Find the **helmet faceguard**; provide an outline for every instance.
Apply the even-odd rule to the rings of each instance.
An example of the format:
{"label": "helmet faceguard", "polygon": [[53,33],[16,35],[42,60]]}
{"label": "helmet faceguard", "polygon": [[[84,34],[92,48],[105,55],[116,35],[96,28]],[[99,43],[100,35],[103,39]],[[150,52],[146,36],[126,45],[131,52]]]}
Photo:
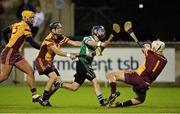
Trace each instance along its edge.
{"label": "helmet faceguard", "polygon": [[98,37],[99,39],[100,40],[104,38],[105,36],[105,28],[101,25],[96,25],[95,27],[94,25],[91,31],[92,35],[94,35]]}
{"label": "helmet faceguard", "polygon": [[165,48],[165,43],[159,40],[155,40],[157,41],[153,41],[151,44],[151,49],[156,52],[159,51],[163,51]]}

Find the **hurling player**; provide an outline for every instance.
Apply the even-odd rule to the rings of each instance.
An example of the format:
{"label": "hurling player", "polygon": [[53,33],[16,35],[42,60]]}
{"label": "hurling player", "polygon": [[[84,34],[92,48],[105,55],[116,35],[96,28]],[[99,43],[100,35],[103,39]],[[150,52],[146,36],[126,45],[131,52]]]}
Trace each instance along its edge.
{"label": "hurling player", "polygon": [[[109,82],[111,89],[111,94],[109,98],[109,107],[122,107],[140,104],[144,102],[146,97],[146,92],[151,84],[158,76],[164,68],[167,62],[167,60],[163,53],[165,47],[165,43],[157,40],[152,42],[150,46],[150,44],[144,44],[144,48],[142,49],[144,53],[145,57],[145,62],[135,71],[123,71],[111,72],[107,74],[107,78]],[[131,99],[124,102],[116,102],[114,105],[113,103],[115,100],[120,94],[119,92],[116,92],[116,81],[122,81],[133,86],[133,90],[136,94],[137,96]]]}
{"label": "hurling player", "polygon": [[46,84],[42,98],[40,98],[39,103],[43,106],[51,106],[50,102],[49,101],[50,96],[61,86],[62,79],[58,71],[53,64],[53,62],[55,55],[63,56],[64,57],[68,57],[73,60],[74,59],[76,58],[76,54],[68,53],[61,50],[61,46],[64,44],[68,44],[74,46],[81,46],[81,42],[77,41],[73,41],[64,35],[63,34],[62,29],[62,25],[58,22],[54,22],[49,25],[50,31],[49,35],[45,38],[41,46],[40,52],[39,53],[35,61],[35,64],[38,71],[40,75],[45,74],[49,79]]}
{"label": "hurling player", "polygon": [[[7,45],[6,46],[1,53],[1,70],[0,79],[0,83],[6,80],[9,76],[13,67],[14,66],[22,71],[27,74],[27,82],[31,91],[32,95],[32,98],[33,102],[37,102],[37,101],[40,96],[36,93],[36,89],[35,78],[33,72],[33,70],[29,63],[25,59],[21,53],[25,41],[29,42],[34,48],[39,49],[40,49],[40,45],[37,44],[32,38],[32,34],[29,25],[33,23],[34,15],[35,14],[31,11],[26,10],[22,12],[22,19],[20,22],[12,24],[3,30],[4,39]],[[8,38],[8,34],[10,33],[11,34],[10,38]]]}

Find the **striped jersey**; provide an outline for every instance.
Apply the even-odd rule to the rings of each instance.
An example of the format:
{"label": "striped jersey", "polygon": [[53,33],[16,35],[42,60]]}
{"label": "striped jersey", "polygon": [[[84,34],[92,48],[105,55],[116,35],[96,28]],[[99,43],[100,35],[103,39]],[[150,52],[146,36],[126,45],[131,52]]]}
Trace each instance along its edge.
{"label": "striped jersey", "polygon": [[53,60],[55,55],[56,55],[49,47],[49,46],[54,45],[56,45],[59,49],[60,47],[60,46],[68,42],[69,40],[69,38],[63,35],[61,38],[55,39],[51,33],[44,39],[44,40],[41,46],[41,48],[38,55],[38,58],[41,58],[46,60],[50,62],[54,61]]}
{"label": "striped jersey", "polygon": [[8,47],[12,48],[20,52],[22,51],[22,47],[24,46],[24,42],[27,37],[32,37],[32,35],[31,30],[29,26],[25,21],[20,21],[22,22],[15,23],[9,26],[9,27],[12,31],[11,36],[7,45],[5,46]]}
{"label": "striped jersey", "polygon": [[146,81],[150,83],[152,83],[158,76],[161,72],[165,66],[167,62],[167,60],[164,56],[157,53],[153,51],[149,50],[146,50],[148,51],[144,51],[146,52],[144,53],[146,57],[145,62],[145,63],[140,66],[137,70],[136,72],[137,72],[139,76],[140,76]]}
{"label": "striped jersey", "polygon": [[90,41],[96,41],[96,40],[95,36],[86,36],[88,37],[84,37],[84,38],[81,45],[80,52],[79,54],[82,55],[88,55],[84,57],[79,57],[79,60],[84,63],[86,63],[90,65],[91,65],[95,55],[94,51],[96,50],[97,46],[92,47],[94,46],[89,46],[87,43]]}

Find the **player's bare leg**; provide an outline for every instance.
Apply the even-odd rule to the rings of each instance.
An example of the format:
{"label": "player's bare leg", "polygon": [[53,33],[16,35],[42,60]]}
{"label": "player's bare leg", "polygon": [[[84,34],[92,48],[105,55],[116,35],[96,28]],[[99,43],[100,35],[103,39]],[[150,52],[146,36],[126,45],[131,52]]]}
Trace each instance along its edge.
{"label": "player's bare leg", "polygon": [[6,78],[7,80],[12,70],[13,66],[12,65],[2,64],[1,65],[1,70],[0,79],[0,83],[6,80]]}
{"label": "player's bare leg", "polygon": [[[31,89],[36,88],[35,82],[35,78],[33,73],[33,69],[32,68],[29,64],[25,59],[23,59],[20,61],[15,63],[15,66],[22,71],[27,74],[27,81],[28,85],[30,88]],[[34,94],[36,93],[31,93]]]}
{"label": "player's bare leg", "polygon": [[[111,104],[110,107],[121,107],[135,105],[140,104],[144,102],[146,97],[146,93],[145,91],[137,92],[135,90],[135,92],[137,96],[137,97],[131,99],[124,102],[116,102],[115,104]],[[124,83],[125,79],[124,73],[123,71],[119,71],[117,72],[108,73],[107,77],[109,81],[109,83],[112,84],[112,85],[110,85],[111,87],[111,92],[112,90],[111,94],[112,93],[116,90],[116,85],[114,91],[113,88],[115,87],[112,87],[114,85],[112,83],[114,83],[116,79],[118,81],[123,81]]]}
{"label": "player's bare leg", "polygon": [[99,103],[103,106],[109,103],[103,98],[100,88],[100,81],[97,77],[95,78],[91,81],[93,85],[95,93],[98,99]]}
{"label": "player's bare leg", "polygon": [[39,97],[40,97],[37,93],[35,79],[32,67],[30,65],[25,59],[24,59],[20,60],[20,61],[15,63],[15,66],[22,71],[27,74],[27,81],[28,85],[30,88],[32,94],[32,98],[33,102],[37,102]]}
{"label": "player's bare leg", "polygon": [[100,93],[100,80],[98,78],[94,78],[92,81],[92,82],[94,89],[96,95],[98,96]]}
{"label": "player's bare leg", "polygon": [[120,94],[120,93],[116,91],[116,81],[125,81],[124,72],[122,71],[118,71],[116,72],[112,72],[107,74],[107,78],[111,88],[111,95],[109,97],[109,103],[113,103],[115,100]]}
{"label": "player's bare leg", "polygon": [[52,94],[51,95],[51,90],[53,85],[56,81],[57,80],[57,76],[55,72],[52,72],[48,74],[49,80],[47,81],[43,95],[44,96],[39,99],[39,103],[43,106],[52,106],[49,101],[49,99]]}
{"label": "player's bare leg", "polygon": [[43,100],[48,100],[50,96],[50,91],[54,83],[57,79],[57,76],[55,72],[50,72],[52,73],[49,73],[48,77],[49,75],[49,79],[46,84],[43,96]]}
{"label": "player's bare leg", "polygon": [[63,85],[63,87],[72,91],[77,91],[80,86],[77,82],[69,83],[64,82]]}
{"label": "player's bare leg", "polygon": [[63,82],[63,78],[61,76],[57,76],[57,79],[53,84],[51,88],[50,96],[52,96],[58,89],[62,87]]}

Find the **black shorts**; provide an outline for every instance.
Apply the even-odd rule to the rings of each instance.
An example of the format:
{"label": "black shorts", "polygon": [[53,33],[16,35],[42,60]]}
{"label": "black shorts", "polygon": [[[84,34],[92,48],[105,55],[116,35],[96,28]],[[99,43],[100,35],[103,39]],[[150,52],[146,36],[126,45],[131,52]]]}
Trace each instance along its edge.
{"label": "black shorts", "polygon": [[76,64],[76,74],[74,75],[75,79],[74,82],[78,83],[78,84],[82,85],[86,78],[87,79],[90,81],[92,81],[95,77],[96,79],[96,76],[93,70],[90,65],[89,65],[85,63],[80,62],[82,61],[77,61]]}
{"label": "black shorts", "polygon": [[40,75],[45,74],[47,76],[50,74],[48,73],[55,72],[57,76],[61,76],[60,75],[58,71],[55,67],[52,62],[49,62],[44,59],[38,58],[35,60],[35,64],[38,71]]}

